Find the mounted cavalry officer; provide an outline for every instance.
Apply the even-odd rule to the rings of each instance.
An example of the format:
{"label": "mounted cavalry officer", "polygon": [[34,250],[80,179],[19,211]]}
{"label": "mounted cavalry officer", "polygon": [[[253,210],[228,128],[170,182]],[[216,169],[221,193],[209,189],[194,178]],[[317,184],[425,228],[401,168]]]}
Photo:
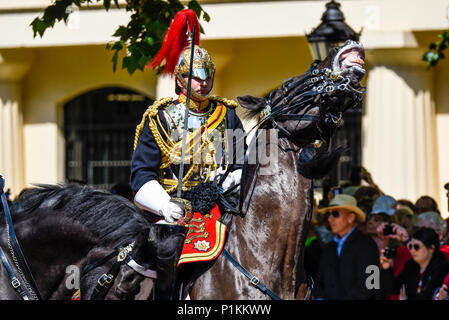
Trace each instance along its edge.
{"label": "mounted cavalry officer", "polygon": [[[199,45],[199,25],[198,19],[193,11],[187,9],[177,13],[168,31],[162,48],[150,64],[150,68],[157,68],[165,60],[163,73],[175,76],[177,99],[163,98],[155,102],[144,114],[141,123],[137,126],[131,168],[131,186],[135,194],[134,203],[153,217],[159,217],[160,233],[157,237],[170,238],[172,242],[166,249],[158,248],[158,273],[164,274],[164,280],[161,275],[156,284],[155,299],[178,299],[179,286],[176,282],[178,270],[177,265],[184,242],[194,245],[196,249],[205,251],[212,242],[196,229],[187,231],[188,221],[203,221],[202,215],[196,217],[194,212],[198,209],[184,196],[200,185],[208,185],[215,177],[217,181],[227,171],[221,188],[225,190],[240,182],[241,169],[232,170],[235,157],[228,157],[229,148],[235,148],[235,143],[228,141],[227,129],[243,131],[243,126],[235,111],[238,104],[231,100],[210,95],[214,82],[215,66],[208,52]],[[193,225],[198,228],[205,225]],[[192,236],[192,231],[198,233]]]}

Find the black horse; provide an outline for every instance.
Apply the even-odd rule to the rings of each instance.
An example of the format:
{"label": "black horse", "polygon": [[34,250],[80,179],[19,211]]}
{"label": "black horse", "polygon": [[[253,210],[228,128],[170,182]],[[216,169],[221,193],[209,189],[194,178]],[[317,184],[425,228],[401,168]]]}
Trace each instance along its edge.
{"label": "black horse", "polygon": [[[15,230],[24,254],[36,281],[38,289],[43,299],[70,299],[79,286],[82,299],[152,299],[156,297],[155,292],[163,292],[165,286],[170,286],[170,276],[163,264],[157,263],[166,252],[173,252],[173,246],[179,246],[180,242],[176,234],[166,237],[166,230],[148,220],[146,216],[128,200],[120,196],[100,191],[87,186],[71,184],[63,186],[53,185],[44,185],[28,190],[10,205]],[[3,226],[0,230],[0,245],[9,256],[10,263],[22,284],[32,298],[36,298],[36,288],[32,287],[30,277],[20,276],[23,265],[15,263],[10,253],[6,230]],[[0,299],[20,299],[20,296],[12,286],[5,268],[0,268]],[[131,258],[118,263],[120,253]],[[160,276],[156,287],[154,277],[155,272]],[[110,277],[111,272],[115,277]]]}

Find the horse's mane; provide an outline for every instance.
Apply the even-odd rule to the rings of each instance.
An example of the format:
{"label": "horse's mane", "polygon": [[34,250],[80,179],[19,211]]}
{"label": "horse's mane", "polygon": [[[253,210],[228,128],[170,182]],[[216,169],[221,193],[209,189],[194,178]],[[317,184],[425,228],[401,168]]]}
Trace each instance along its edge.
{"label": "horse's mane", "polygon": [[138,233],[151,224],[141,213],[139,209],[132,203],[128,200],[120,196],[101,191],[85,185],[71,184],[65,185],[38,185],[34,188],[30,188],[14,201],[10,207],[15,219],[21,219],[30,214],[39,214],[48,213],[61,214],[87,227],[92,234],[99,239],[101,243],[115,246],[122,245],[126,242],[130,242],[135,239]]}
{"label": "horse's mane", "polygon": [[[237,109],[237,113],[243,124],[245,131],[247,132],[257,125],[260,119],[266,105],[265,99],[256,97],[248,96],[237,97],[237,98],[241,106]],[[270,93],[267,97],[269,100],[271,97],[271,102],[276,99],[279,95],[283,93],[281,88],[284,88],[293,82],[294,83],[298,82],[305,77],[310,74],[310,70],[306,70],[305,72],[297,76],[291,77],[283,81],[283,83],[278,87],[270,92]],[[259,128],[264,128],[268,124],[262,124]],[[274,107],[273,105],[270,107]]]}
{"label": "horse's mane", "polygon": [[[256,111],[239,107],[237,110],[238,115],[241,121],[244,125],[244,128],[249,130],[250,129],[248,126],[253,123],[256,124],[262,111]],[[244,124],[248,123],[248,125]]]}

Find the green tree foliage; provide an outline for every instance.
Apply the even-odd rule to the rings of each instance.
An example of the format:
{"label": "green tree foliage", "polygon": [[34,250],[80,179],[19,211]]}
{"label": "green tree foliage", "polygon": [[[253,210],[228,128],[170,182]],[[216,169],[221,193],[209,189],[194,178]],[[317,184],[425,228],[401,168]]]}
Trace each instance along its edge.
{"label": "green tree foliage", "polygon": [[[178,11],[186,8],[179,0],[126,0],[125,10],[130,13],[130,20],[126,26],[120,25],[112,35],[118,39],[106,45],[107,49],[113,51],[113,69],[115,72],[118,62],[119,54],[123,49],[125,53],[122,59],[122,68],[127,70],[131,75],[137,70],[143,71],[145,67],[157,53],[163,42],[165,34],[173,18]],[[31,23],[35,38],[38,34],[42,38],[47,29],[54,27],[54,24],[62,20],[67,23],[70,12],[67,8],[74,6],[81,8],[94,3],[101,3],[107,12],[113,4],[118,8],[120,7],[118,0],[55,0],[53,4],[47,7],[44,11],[42,16],[34,19]],[[196,0],[192,0],[187,3],[188,8],[194,10],[198,17],[207,22],[211,19]],[[204,33],[202,27],[200,32]]]}
{"label": "green tree foliage", "polygon": [[445,56],[443,51],[447,49],[449,45],[449,32],[446,31],[439,35],[438,34],[439,40],[436,41],[429,44],[429,49],[425,53],[422,59],[426,62],[428,68],[435,66],[438,62],[440,60],[444,58]]}

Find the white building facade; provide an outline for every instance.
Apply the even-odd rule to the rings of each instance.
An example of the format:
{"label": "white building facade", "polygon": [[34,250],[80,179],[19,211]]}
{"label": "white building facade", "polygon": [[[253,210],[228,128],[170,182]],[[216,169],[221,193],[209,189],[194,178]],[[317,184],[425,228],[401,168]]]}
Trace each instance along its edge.
{"label": "white building facade", "polygon": [[[103,88],[118,87],[128,89],[151,99],[173,94],[173,80],[158,78],[152,71],[138,72],[131,76],[124,70],[112,71],[112,52],[105,50],[105,44],[115,39],[111,36],[119,25],[128,23],[128,16],[124,9],[111,8],[107,13],[100,6],[78,11],[76,18],[68,24],[61,23],[46,31],[43,38],[34,38],[30,23],[52,1],[42,0],[0,0],[0,170],[14,195],[34,183],[61,183],[67,180],[67,134],[64,127],[64,109],[68,102],[87,92]],[[437,39],[437,35],[449,27],[448,12],[449,0],[433,0],[432,4],[417,0],[340,0],[341,8],[349,25],[356,31],[362,30],[361,40],[366,49],[367,89],[362,118],[362,165],[366,167],[382,190],[396,198],[405,198],[415,202],[419,196],[428,195],[436,199],[444,216],[448,216],[447,197],[443,185],[449,181],[449,69],[447,60],[441,61],[436,68],[428,70],[421,59],[429,44]],[[230,98],[246,94],[261,96],[280,85],[284,79],[304,72],[313,60],[305,35],[318,25],[327,1],[200,1],[212,19],[209,23],[201,22],[206,34],[202,36],[202,44],[211,54],[217,67],[214,94]]]}

